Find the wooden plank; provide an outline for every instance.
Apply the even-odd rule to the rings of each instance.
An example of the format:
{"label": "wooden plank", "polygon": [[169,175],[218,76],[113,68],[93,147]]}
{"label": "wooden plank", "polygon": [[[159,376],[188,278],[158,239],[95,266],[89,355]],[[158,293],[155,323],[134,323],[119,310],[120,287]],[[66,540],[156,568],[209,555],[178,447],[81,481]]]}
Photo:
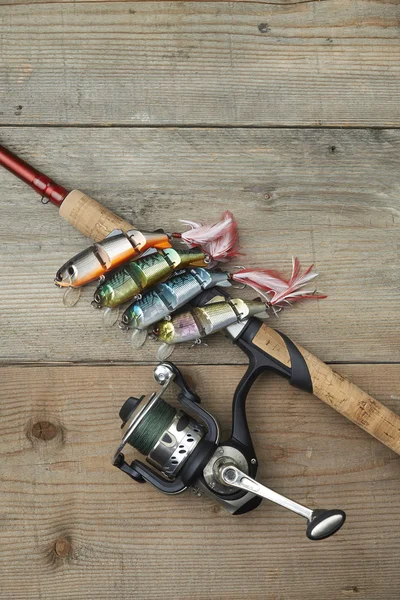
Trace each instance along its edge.
{"label": "wooden plank", "polygon": [[[134,0],[13,0],[13,3],[8,0],[0,0],[0,6],[30,5],[33,4],[66,4],[73,3],[77,4],[85,2],[102,3],[111,3],[115,2],[132,4],[137,2]],[[269,2],[269,0],[257,0],[257,3],[264,4],[282,4],[289,5],[298,3],[298,0],[285,0],[282,2]],[[254,0],[220,0],[221,3],[225,2],[228,3],[241,3],[245,2],[252,3]],[[210,0],[192,0],[193,3],[205,3],[210,2]],[[157,4],[164,3],[171,3],[171,0],[158,0]],[[178,2],[187,3],[187,0],[175,0]],[[383,2],[388,0],[376,0]],[[320,0],[308,0],[311,1],[322,1]]]}
{"label": "wooden plank", "polygon": [[329,2],[256,3],[180,2],[129,2],[73,3],[5,3],[1,10],[1,56],[0,87],[1,123],[28,124],[187,124],[282,125],[398,126],[400,122],[399,14],[397,2],[333,0]]}
{"label": "wooden plank", "polygon": [[[149,486],[138,486],[109,464],[120,437],[118,411],[126,396],[154,390],[151,367],[79,367],[5,367],[1,369],[0,469],[2,485],[0,544],[0,598],[26,600],[58,598],[65,600],[108,600],[112,597],[146,600],[161,596],[166,599],[230,600],[275,598],[289,600],[336,600],[349,597],[361,600],[397,600],[400,593],[398,561],[400,533],[399,457],[316,399],[291,387],[277,377],[265,378],[256,383],[248,402],[248,415],[260,464],[259,479],[292,498],[313,506],[342,507],[349,517],[341,532],[329,540],[315,544],[306,540],[303,520],[265,501],[256,511],[242,517],[232,518],[209,498],[199,498],[188,492],[176,497],[163,496]],[[218,418],[226,435],[229,430],[231,397],[244,367],[192,366],[186,369],[203,399],[204,406]],[[400,365],[341,365],[340,372],[397,411],[400,407],[399,389]]]}
{"label": "wooden plank", "polygon": [[[400,198],[398,180],[400,137],[399,131],[293,130],[121,129],[4,128],[1,141],[69,188],[78,187],[144,230],[162,226],[169,231],[182,227],[178,219],[216,220],[225,209],[231,209],[238,220],[244,256],[237,261],[247,266],[276,268],[288,272],[292,254],[299,256],[305,266],[313,262],[320,273],[318,287],[328,294],[328,300],[298,306],[269,321],[325,362],[336,361],[400,361],[398,307]],[[138,352],[133,351],[128,340],[118,328],[104,329],[100,313],[89,306],[94,288],[86,290],[83,299],[73,310],[62,306],[62,292],[53,285],[53,278],[60,265],[88,244],[86,239],[59,218],[57,210],[51,205],[42,207],[39,196],[3,169],[0,173],[0,260],[0,355],[2,361],[154,361],[156,342],[150,342]],[[246,363],[246,357],[219,334],[209,339],[210,347],[179,347],[173,356],[177,362]]]}

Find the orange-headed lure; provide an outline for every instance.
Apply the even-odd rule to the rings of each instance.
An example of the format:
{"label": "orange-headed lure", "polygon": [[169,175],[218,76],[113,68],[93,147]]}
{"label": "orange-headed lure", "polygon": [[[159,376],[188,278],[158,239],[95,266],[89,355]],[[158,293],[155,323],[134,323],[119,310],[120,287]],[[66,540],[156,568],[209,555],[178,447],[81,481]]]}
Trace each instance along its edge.
{"label": "orange-headed lure", "polygon": [[63,265],[56,274],[55,283],[61,287],[80,287],[103,276],[110,271],[124,263],[138,258],[150,248],[166,249],[171,247],[169,236],[162,232],[144,233],[137,230],[131,230],[125,233],[116,229],[101,242],[96,243],[77,254]]}

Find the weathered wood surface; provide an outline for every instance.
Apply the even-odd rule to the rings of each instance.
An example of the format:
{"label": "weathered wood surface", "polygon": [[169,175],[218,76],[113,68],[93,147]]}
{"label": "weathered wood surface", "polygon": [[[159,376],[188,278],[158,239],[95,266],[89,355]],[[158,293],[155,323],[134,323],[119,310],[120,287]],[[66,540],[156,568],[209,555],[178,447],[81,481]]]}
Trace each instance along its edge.
{"label": "weathered wood surface", "polygon": [[[233,518],[207,498],[198,498],[188,492],[176,497],[163,496],[149,486],[139,486],[109,464],[120,437],[118,410],[128,395],[154,390],[151,367],[79,367],[5,367],[1,368],[0,471],[2,492],[0,538],[1,581],[0,598],[17,600],[59,598],[66,600],[152,599],[156,597],[203,600],[281,599],[334,600],[351,597],[360,600],[399,600],[400,576],[398,568],[400,503],[398,489],[399,457],[318,400],[287,385],[276,377],[264,378],[255,385],[248,402],[248,413],[260,464],[260,479],[283,493],[312,506],[343,507],[349,517],[342,531],[326,542],[313,543],[306,540],[303,520],[267,502],[246,516]],[[230,422],[230,404],[234,387],[244,367],[192,366],[187,369],[203,399],[204,406],[216,415],[227,435]],[[399,381],[400,365],[340,365],[340,371],[395,410],[400,411]]]}
{"label": "weathered wood surface", "polygon": [[399,6],[397,1],[358,1],[252,3],[228,2],[101,2],[35,3],[1,1],[0,40],[2,64],[0,75],[0,122],[7,124],[75,124],[80,123],[142,125],[154,124],[283,125],[398,126],[400,122]]}
{"label": "weathered wood surface", "polygon": [[[0,141],[68,188],[78,187],[140,227],[176,229],[180,218],[209,220],[229,207],[238,219],[244,255],[238,263],[288,270],[292,252],[320,272],[319,287],[330,295],[327,300],[298,307],[269,322],[326,362],[368,363],[333,366],[394,411],[400,413],[400,363],[400,350],[399,299],[400,149],[399,4],[397,0],[321,1],[144,2],[75,0],[0,0],[0,126]],[[148,486],[138,486],[109,464],[120,437],[118,410],[128,395],[153,391],[152,370],[156,346],[153,342],[135,354],[120,330],[103,328],[100,313],[89,308],[90,293],[70,311],[62,306],[62,293],[51,283],[58,267],[88,242],[59,217],[55,207],[42,207],[38,196],[6,172],[0,170],[0,599],[125,600],[210,600],[398,600],[400,595],[399,554],[399,457],[317,399],[296,390],[275,376],[257,381],[248,401],[249,420],[260,464],[260,481],[310,506],[342,507],[349,517],[341,533],[316,545],[305,538],[303,520],[266,502],[255,512],[234,519],[209,499],[187,494],[168,499]],[[193,379],[206,407],[220,420],[225,436],[229,433],[232,393],[248,361],[219,334],[204,348],[180,347],[172,357]]]}
{"label": "weathered wood surface", "polygon": [[[216,218],[229,207],[238,219],[244,255],[239,262],[245,265],[275,268],[289,272],[292,252],[306,265],[314,262],[320,274],[318,286],[330,296],[325,300],[296,307],[269,321],[324,361],[400,361],[398,303],[400,270],[399,259],[400,189],[398,179],[400,148],[400,133],[396,131],[205,129],[111,129],[3,128],[0,139],[68,188],[78,187],[141,228],[164,227],[168,232],[180,227],[179,218],[203,220]],[[90,308],[93,287],[73,310],[62,305],[62,292],[53,285],[54,273],[67,259],[88,244],[88,240],[61,219],[53,206],[41,206],[39,196],[4,170],[0,172],[0,259],[0,354],[2,362],[63,361],[154,361],[156,342],[150,342],[136,354],[119,328],[104,329],[100,312]],[[209,339],[210,347],[179,347],[173,355],[177,362],[246,363],[246,357],[219,334]]]}

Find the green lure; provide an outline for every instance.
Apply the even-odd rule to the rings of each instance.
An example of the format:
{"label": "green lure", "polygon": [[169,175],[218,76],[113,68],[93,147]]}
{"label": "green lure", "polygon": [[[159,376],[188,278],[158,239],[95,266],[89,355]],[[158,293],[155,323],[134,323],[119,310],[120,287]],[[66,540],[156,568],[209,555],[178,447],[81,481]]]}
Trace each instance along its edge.
{"label": "green lure", "polygon": [[210,261],[209,256],[197,249],[180,251],[172,248],[163,250],[152,253],[136,261],[130,261],[108,275],[95,291],[93,305],[97,308],[107,307],[114,308],[137,296],[155,284],[165,280],[178,269],[195,266],[205,267]]}

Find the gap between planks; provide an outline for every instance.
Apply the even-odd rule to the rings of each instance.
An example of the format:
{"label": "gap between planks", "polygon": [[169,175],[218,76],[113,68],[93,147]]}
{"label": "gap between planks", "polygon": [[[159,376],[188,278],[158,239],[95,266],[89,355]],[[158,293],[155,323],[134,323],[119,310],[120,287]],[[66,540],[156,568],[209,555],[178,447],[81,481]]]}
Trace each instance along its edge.
{"label": "gap between planks", "polygon": [[3,128],[17,128],[22,129],[27,128],[66,129],[70,128],[79,129],[178,129],[205,130],[231,129],[244,130],[267,130],[271,129],[296,130],[344,130],[348,131],[357,130],[372,130],[387,131],[400,129],[400,125],[346,125],[332,124],[324,125],[314,124],[302,125],[248,124],[244,123],[234,124],[203,123],[193,124],[166,123],[138,124],[114,123],[70,123],[66,124],[60,123],[27,123],[21,124],[17,122],[0,123],[0,130]]}
{"label": "gap between planks", "polygon": [[[27,368],[46,367],[119,367],[124,366],[139,367],[154,366],[163,361],[112,361],[107,360],[103,361],[88,361],[54,362],[48,361],[44,362],[40,361],[4,361],[0,363],[0,368],[15,367]],[[331,366],[339,366],[343,365],[350,366],[366,366],[370,365],[379,366],[391,366],[400,365],[400,361],[392,361],[394,362],[382,361],[328,361],[324,364]],[[195,367],[208,367],[213,366],[224,367],[247,366],[248,362],[242,362],[228,363],[220,362],[210,366],[210,363],[196,362],[187,363],[180,360],[178,363],[186,368]]]}
{"label": "gap between planks", "polygon": [[[14,0],[11,2],[0,2],[0,6],[21,6],[44,5],[73,4],[108,4],[113,2],[117,3],[135,3],[141,0],[31,0],[33,1]],[[303,4],[327,2],[329,0],[290,0],[279,2],[271,2],[267,0],[217,0],[222,3],[233,4],[250,4],[272,6],[289,6]],[[189,0],[198,4],[205,3],[209,3],[213,0]],[[183,3],[189,1],[187,0],[173,0],[178,3]],[[169,2],[172,0],[157,0],[161,2]]]}

